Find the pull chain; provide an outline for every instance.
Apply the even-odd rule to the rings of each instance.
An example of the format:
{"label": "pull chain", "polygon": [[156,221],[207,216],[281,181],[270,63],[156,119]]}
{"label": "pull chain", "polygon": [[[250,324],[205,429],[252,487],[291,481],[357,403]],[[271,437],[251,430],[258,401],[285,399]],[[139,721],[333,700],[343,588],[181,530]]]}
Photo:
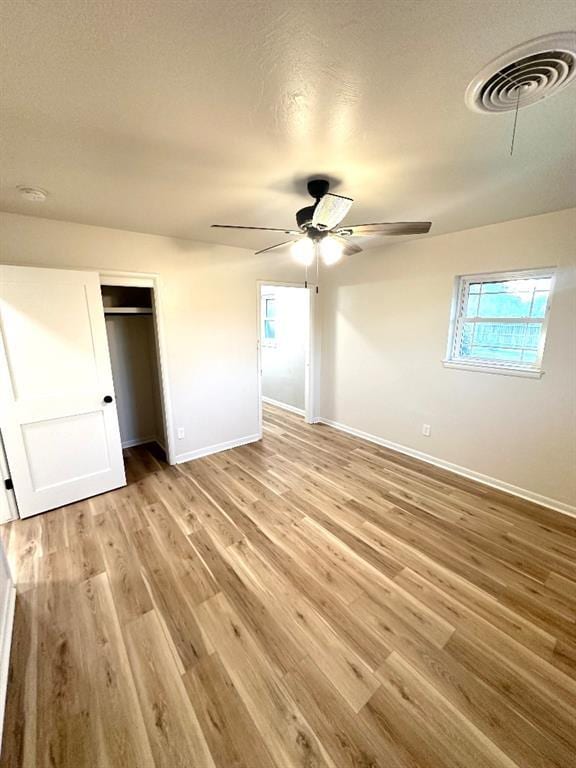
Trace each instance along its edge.
{"label": "pull chain", "polygon": [[517,92],[515,112],[512,135],[510,149],[510,156],[513,155],[517,125],[521,94],[523,87],[524,87],[520,80],[514,79],[503,72],[500,73],[502,78],[512,84],[516,88]]}
{"label": "pull chain", "polygon": [[519,109],[519,105],[521,92],[521,88],[519,85],[517,88],[517,97],[515,113],[513,128],[511,143],[510,150],[510,156],[513,155],[517,123]]}
{"label": "pull chain", "polygon": [[319,291],[319,257],[318,248],[317,245],[315,250],[316,252],[316,287],[315,291],[317,295]]}

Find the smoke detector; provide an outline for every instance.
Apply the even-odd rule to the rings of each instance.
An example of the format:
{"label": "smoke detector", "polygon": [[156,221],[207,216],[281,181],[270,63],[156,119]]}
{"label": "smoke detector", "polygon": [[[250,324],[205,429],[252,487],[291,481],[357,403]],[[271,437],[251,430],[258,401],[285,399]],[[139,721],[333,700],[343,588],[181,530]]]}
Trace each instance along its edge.
{"label": "smoke detector", "polygon": [[26,200],[30,202],[38,203],[43,202],[47,199],[48,193],[44,190],[40,188],[36,187],[26,186],[23,185],[18,187],[21,196]]}
{"label": "smoke detector", "polygon": [[484,67],[470,83],[465,93],[465,101],[470,110],[486,113],[499,113],[514,110],[534,104],[559,92],[576,79],[576,32],[567,32],[542,36],[513,48]]}

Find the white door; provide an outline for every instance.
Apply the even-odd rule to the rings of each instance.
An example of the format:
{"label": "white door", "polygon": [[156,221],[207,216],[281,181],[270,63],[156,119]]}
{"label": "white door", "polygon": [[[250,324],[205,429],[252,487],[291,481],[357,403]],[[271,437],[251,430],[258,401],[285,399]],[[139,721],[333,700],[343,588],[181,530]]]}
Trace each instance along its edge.
{"label": "white door", "polygon": [[0,425],[20,516],[26,517],[125,485],[125,477],[98,273],[26,267],[0,266]]}
{"label": "white door", "polygon": [[0,434],[0,525],[11,520],[17,519],[18,516],[14,493],[11,487],[7,483],[11,478],[5,454],[1,433]]}

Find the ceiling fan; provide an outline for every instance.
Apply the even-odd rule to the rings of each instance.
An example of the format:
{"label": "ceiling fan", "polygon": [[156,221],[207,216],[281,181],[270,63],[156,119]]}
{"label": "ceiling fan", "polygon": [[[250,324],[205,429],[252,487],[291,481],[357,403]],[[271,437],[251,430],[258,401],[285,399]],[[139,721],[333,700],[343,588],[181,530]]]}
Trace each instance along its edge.
{"label": "ceiling fan", "polygon": [[430,231],[431,222],[392,222],[365,224],[349,226],[339,226],[351,207],[353,199],[328,192],[330,182],[325,179],[311,179],[307,185],[308,192],[315,200],[315,204],[300,209],[296,214],[297,229],[272,228],[213,224],[214,228],[279,232],[298,238],[289,240],[257,251],[258,254],[278,249],[289,249],[296,260],[309,267],[319,256],[325,265],[331,265],[339,261],[342,256],[361,252],[362,248],[347,239],[351,237],[424,234]]}

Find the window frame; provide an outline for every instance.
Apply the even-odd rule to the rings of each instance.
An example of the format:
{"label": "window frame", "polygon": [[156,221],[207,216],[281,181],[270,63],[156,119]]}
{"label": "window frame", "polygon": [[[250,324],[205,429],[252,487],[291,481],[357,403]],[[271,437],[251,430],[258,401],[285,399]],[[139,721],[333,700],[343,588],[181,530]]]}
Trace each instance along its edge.
{"label": "window frame", "polygon": [[270,300],[274,301],[277,307],[277,296],[273,293],[268,294],[262,294],[261,299],[261,344],[265,347],[277,347],[277,338],[272,339],[266,338],[266,322],[272,322],[276,331],[276,317],[269,317],[267,313],[268,306],[267,302]]}
{"label": "window frame", "polygon": [[[555,267],[545,267],[534,269],[521,269],[510,271],[481,273],[460,275],[455,278],[446,358],[442,361],[445,367],[491,373],[539,378],[544,374],[542,367],[550,309],[555,287]],[[470,283],[500,282],[511,280],[533,279],[550,278],[550,286],[544,318],[513,318],[509,317],[489,318],[482,318],[483,321],[502,323],[541,323],[541,331],[538,344],[537,359],[534,363],[520,363],[516,361],[500,361],[461,357],[456,353],[460,346],[464,324],[469,319],[464,316]]]}

